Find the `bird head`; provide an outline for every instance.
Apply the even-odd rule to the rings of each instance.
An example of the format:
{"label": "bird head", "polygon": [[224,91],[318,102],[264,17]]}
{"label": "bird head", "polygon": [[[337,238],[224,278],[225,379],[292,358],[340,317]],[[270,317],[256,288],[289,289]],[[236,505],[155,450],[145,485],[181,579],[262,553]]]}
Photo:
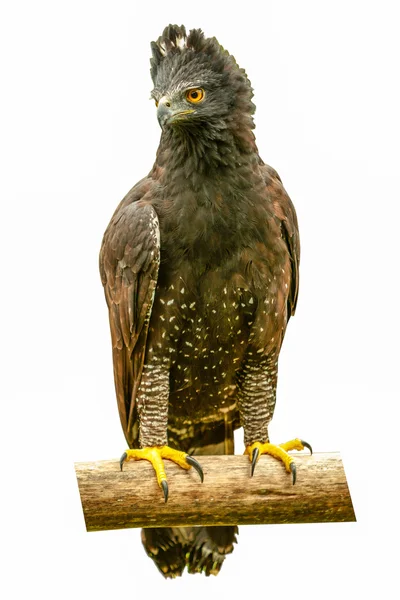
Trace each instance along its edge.
{"label": "bird head", "polygon": [[[152,42],[151,75],[155,86],[151,94],[156,103],[158,120],[162,129],[183,136],[189,133],[193,135],[205,135],[210,139],[217,140],[229,131],[239,137],[246,138],[245,132],[249,132],[254,128],[253,115],[255,107],[251,100],[253,95],[251,85],[244,70],[239,68],[235,60],[218,42],[215,38],[206,38],[200,28],[191,30],[187,36],[185,26],[168,25],[156,42]],[[254,136],[247,134],[247,138],[254,140]]]}

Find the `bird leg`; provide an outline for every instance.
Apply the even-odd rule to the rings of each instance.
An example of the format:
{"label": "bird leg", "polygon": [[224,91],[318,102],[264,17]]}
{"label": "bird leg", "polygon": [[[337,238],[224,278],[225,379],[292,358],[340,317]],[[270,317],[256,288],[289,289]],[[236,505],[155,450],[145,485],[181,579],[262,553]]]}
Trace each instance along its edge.
{"label": "bird leg", "polygon": [[277,375],[278,362],[276,353],[257,359],[253,358],[258,355],[258,349],[252,349],[245,358],[243,372],[239,380],[239,408],[244,431],[244,439],[246,447],[245,454],[248,454],[251,462],[251,476],[253,476],[256,464],[261,454],[268,454],[277,458],[283,462],[287,471],[292,473],[293,485],[296,480],[296,467],[292,457],[287,453],[291,450],[303,450],[305,446],[312,452],[311,445],[297,438],[282,444],[276,445],[269,443],[268,426],[274,412],[276,397]]}
{"label": "bird leg", "polygon": [[173,461],[187,471],[193,466],[198,473],[202,483],[204,478],[203,470],[197,460],[184,452],[173,449],[168,446],[154,446],[140,449],[129,449],[124,452],[120,460],[120,467],[122,472],[123,463],[131,459],[138,460],[144,459],[150,461],[155,471],[158,484],[163,491],[165,502],[168,500],[168,485],[163,460],[163,458]]}
{"label": "bird leg", "polygon": [[291,450],[303,450],[305,447],[309,449],[312,455],[312,448],[308,443],[298,438],[296,438],[285,443],[275,445],[268,442],[264,443],[256,442],[246,447],[245,454],[248,454],[252,463],[251,472],[251,476],[253,476],[255,467],[261,454],[268,454],[280,460],[284,463],[287,472],[292,474],[293,486],[296,481],[296,467],[293,459],[287,452]]}
{"label": "bird leg", "polygon": [[120,467],[122,472],[123,463],[131,459],[138,460],[144,459],[150,461],[156,474],[158,485],[163,491],[165,502],[168,498],[168,486],[163,459],[171,460],[187,471],[193,466],[199,475],[202,482],[204,477],[202,469],[198,461],[186,453],[173,449],[167,445],[168,408],[169,388],[169,368],[168,359],[153,356],[149,363],[144,365],[143,372],[139,389],[137,405],[140,428],[139,440],[141,449],[127,449],[120,458]]}

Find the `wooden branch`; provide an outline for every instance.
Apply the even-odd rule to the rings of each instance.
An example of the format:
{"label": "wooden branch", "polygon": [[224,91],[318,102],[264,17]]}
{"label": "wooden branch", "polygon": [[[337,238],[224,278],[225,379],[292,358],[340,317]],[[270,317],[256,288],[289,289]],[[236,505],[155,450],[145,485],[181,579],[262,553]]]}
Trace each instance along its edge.
{"label": "wooden branch", "polygon": [[293,486],[291,475],[287,474],[281,462],[269,456],[261,456],[255,470],[254,478],[250,478],[250,464],[248,456],[198,456],[206,476],[202,485],[194,469],[185,471],[170,461],[165,460],[169,489],[169,499],[165,505],[162,492],[158,486],[151,464],[145,460],[128,462],[121,473],[118,460],[74,464],[76,471],[86,524],[88,531],[141,527],[161,527],[201,525],[265,524],[329,522],[356,521],[342,462],[338,453],[317,453],[312,456],[294,453],[297,469],[297,482]]}

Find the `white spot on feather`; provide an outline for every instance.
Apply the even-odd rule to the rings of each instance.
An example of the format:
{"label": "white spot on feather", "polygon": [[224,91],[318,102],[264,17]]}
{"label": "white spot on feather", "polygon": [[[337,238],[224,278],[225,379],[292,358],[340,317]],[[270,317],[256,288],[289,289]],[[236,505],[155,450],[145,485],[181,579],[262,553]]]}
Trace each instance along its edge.
{"label": "white spot on feather", "polygon": [[186,37],[180,36],[176,38],[176,47],[182,50],[183,49],[185,48],[186,44]]}

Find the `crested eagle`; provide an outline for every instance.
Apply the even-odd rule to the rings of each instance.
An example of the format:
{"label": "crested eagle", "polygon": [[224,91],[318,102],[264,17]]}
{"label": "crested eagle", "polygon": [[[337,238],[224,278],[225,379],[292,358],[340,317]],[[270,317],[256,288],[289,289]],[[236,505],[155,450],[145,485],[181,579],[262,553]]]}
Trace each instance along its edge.
{"label": "crested eagle", "polygon": [[[268,426],[274,413],[279,354],[289,318],[294,314],[298,295],[300,246],[296,212],[276,171],[262,161],[255,143],[253,89],[245,72],[215,38],[206,38],[199,28],[187,33],[183,26],[169,25],[152,45],[151,74],[154,85],[152,94],[162,132],[155,162],[149,174],[136,184],[119,204],[104,235],[100,256],[100,270],[109,312],[116,393],[121,423],[129,449],[121,456],[121,466],[128,459],[147,459],[152,463],[166,502],[169,491],[162,459],[170,459],[185,469],[195,468],[203,480],[200,462],[192,455],[234,453],[234,430],[243,426],[245,450],[251,462],[251,475],[261,454],[269,454],[281,460],[295,483],[295,463],[287,451],[311,446],[297,438],[278,446],[269,443]],[[236,540],[237,526],[143,529],[142,540],[146,550],[166,578],[181,575],[186,566],[190,573],[217,574]]]}

